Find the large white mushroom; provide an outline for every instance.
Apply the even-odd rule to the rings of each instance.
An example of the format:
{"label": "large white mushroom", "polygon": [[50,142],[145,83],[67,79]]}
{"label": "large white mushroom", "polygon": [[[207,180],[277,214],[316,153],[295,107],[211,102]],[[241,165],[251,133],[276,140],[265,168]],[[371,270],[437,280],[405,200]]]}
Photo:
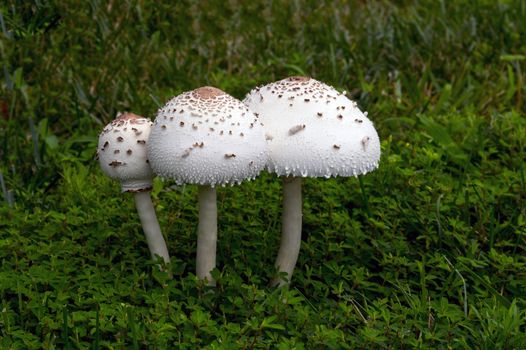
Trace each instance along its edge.
{"label": "large white mushroom", "polygon": [[251,111],[240,101],[214,87],[202,87],[174,97],[162,108],[158,111],[148,145],[148,157],[154,172],[164,178],[174,179],[178,184],[199,184],[199,216],[196,265],[196,275],[201,279],[206,279],[210,285],[214,283],[210,273],[216,266],[217,226],[216,185],[239,184],[244,180],[255,178],[266,165],[268,154],[263,128],[256,114]]}
{"label": "large white mushroom", "polygon": [[[332,87],[309,77],[290,77],[252,90],[244,99],[244,103],[259,116],[264,125],[269,149],[269,157],[268,170],[284,177],[283,182],[283,208],[281,244],[275,265],[280,272],[285,272],[289,281],[298,257],[301,239],[302,214],[301,177],[359,176],[377,168],[380,156],[380,141],[372,122],[359,109],[355,103]],[[282,285],[286,282],[276,278],[271,285]]]}
{"label": "large white mushroom", "polygon": [[146,146],[150,132],[152,123],[149,119],[130,113],[123,113],[105,127],[99,137],[97,154],[102,171],[107,175],[121,182],[122,192],[128,192],[133,193],[137,209],[147,241],[148,246],[153,259],[159,256],[168,264],[170,259],[164,238],[161,231],[150,196],[152,186],[153,174],[147,157]]}

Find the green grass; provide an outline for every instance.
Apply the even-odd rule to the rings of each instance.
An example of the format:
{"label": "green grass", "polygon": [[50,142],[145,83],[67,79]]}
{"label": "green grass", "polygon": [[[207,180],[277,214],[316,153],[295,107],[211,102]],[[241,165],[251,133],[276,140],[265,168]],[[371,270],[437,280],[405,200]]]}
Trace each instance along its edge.
{"label": "green grass", "polygon": [[[3,74],[0,86],[0,279],[0,349],[242,348],[315,349],[405,348],[460,349],[526,349],[526,72],[526,1],[249,1],[185,1],[160,3],[148,0],[47,2],[10,0],[0,5],[0,50]],[[119,111],[129,110],[149,117],[172,95],[204,85],[214,85],[241,99],[253,86],[297,74],[307,74],[347,91],[375,123],[383,145],[379,170],[360,178],[306,179],[304,186],[303,246],[290,288],[276,290],[266,286],[275,273],[272,267],[279,243],[281,187],[279,179],[265,173],[253,182],[218,189],[219,228],[217,286],[212,292],[194,279],[197,203],[195,186],[174,187],[157,179],[152,196],[173,258],[171,281],[157,269],[149,254],[131,196],[119,193],[119,185],[102,174],[94,157],[98,132]]]}

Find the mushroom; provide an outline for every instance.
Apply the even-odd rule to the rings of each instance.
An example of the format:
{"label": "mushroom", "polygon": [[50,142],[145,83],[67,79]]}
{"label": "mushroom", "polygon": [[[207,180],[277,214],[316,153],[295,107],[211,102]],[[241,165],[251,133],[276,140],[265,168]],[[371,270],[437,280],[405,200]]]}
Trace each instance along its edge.
{"label": "mushroom", "polygon": [[147,157],[146,145],[150,132],[152,123],[149,119],[130,113],[122,113],[114,120],[105,127],[99,136],[97,155],[103,172],[112,178],[120,181],[122,192],[128,192],[133,193],[137,210],[152,258],[159,256],[167,263],[171,260],[161,231],[150,196],[153,176]]}
{"label": "mushroom", "polygon": [[158,111],[148,144],[148,157],[154,172],[164,178],[174,179],[178,184],[198,184],[199,217],[197,247],[196,274],[199,279],[205,279],[211,285],[215,284],[210,273],[216,265],[217,225],[216,185],[239,184],[244,180],[255,178],[266,165],[268,153],[262,125],[257,122],[259,118],[240,101],[214,87],[202,87],[174,97]]}
{"label": "mushroom", "polygon": [[[380,156],[380,141],[372,122],[359,109],[356,104],[330,86],[309,77],[291,77],[252,90],[243,101],[246,105],[259,115],[265,127],[269,149],[269,161],[267,169],[283,177],[283,200],[282,233],[279,252],[275,264],[279,272],[285,272],[289,282],[300,250],[302,218],[301,177],[357,176],[364,174],[377,168]],[[274,278],[272,285],[284,285],[286,281]]]}

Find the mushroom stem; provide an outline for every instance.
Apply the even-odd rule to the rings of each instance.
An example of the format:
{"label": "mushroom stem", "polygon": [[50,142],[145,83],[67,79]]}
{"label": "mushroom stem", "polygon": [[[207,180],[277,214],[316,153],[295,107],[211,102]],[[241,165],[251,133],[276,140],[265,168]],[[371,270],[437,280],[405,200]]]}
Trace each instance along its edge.
{"label": "mushroom stem", "polygon": [[198,195],[199,207],[199,217],[198,232],[197,247],[196,270],[197,277],[200,279],[206,279],[209,285],[214,285],[215,283],[210,273],[215,268],[216,264],[217,229],[217,215],[216,194],[216,190],[210,186],[200,186]]}
{"label": "mushroom stem", "polygon": [[134,193],[136,207],[143,229],[152,258],[155,260],[157,255],[162,257],[165,263],[169,263],[170,259],[166,244],[160,228],[150,196],[150,191],[143,191]]}
{"label": "mushroom stem", "polygon": [[274,278],[271,282],[271,286],[282,286],[286,284],[290,281],[299,253],[301,241],[302,223],[302,210],[301,177],[285,177],[283,180],[283,203],[282,226],[282,231],[280,247],[275,265],[279,272],[285,272],[287,275],[287,281],[279,278]]}

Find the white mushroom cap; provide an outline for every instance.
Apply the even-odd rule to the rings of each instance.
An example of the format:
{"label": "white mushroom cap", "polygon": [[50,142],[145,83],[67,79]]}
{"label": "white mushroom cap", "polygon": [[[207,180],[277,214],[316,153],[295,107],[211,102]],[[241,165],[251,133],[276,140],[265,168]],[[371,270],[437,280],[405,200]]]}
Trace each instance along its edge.
{"label": "white mushroom cap", "polygon": [[306,177],[356,176],[373,170],[378,167],[380,155],[380,144],[378,135],[371,121],[359,109],[355,103],[333,88],[312,78],[304,77],[291,77],[252,90],[243,101],[251,109],[258,114],[265,127],[266,138],[269,146],[269,157],[268,170],[279,175],[288,175]]}
{"label": "white mushroom cap", "polygon": [[148,190],[152,188],[152,182],[153,174],[147,158],[146,144],[151,130],[152,123],[150,119],[139,116],[132,113],[117,114],[117,118],[107,125],[100,134],[97,153],[100,165],[104,173],[114,179],[121,181],[122,188],[122,192],[136,192]]}
{"label": "white mushroom cap", "polygon": [[240,101],[214,87],[202,87],[174,97],[162,108],[158,111],[152,130],[148,146],[148,155],[153,171],[162,177],[175,179],[176,183],[188,183],[214,186],[240,183],[245,179],[255,178],[266,165],[268,154],[263,128],[256,115]]}

